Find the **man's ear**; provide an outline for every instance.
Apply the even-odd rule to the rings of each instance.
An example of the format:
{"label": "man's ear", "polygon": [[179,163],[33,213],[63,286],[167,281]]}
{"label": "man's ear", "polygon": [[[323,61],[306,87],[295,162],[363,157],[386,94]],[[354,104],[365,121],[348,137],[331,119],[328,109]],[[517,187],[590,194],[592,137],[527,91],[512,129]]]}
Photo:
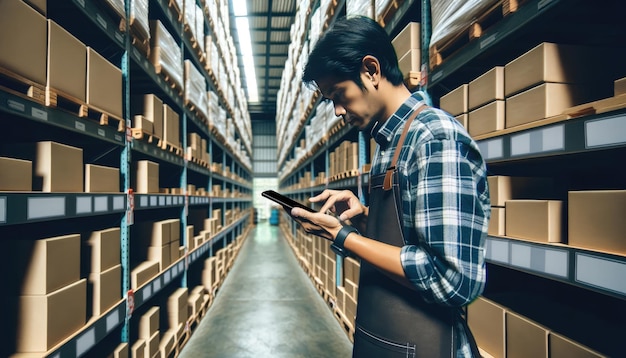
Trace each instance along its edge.
{"label": "man's ear", "polygon": [[381,70],[379,60],[375,57],[370,55],[366,55],[362,60],[362,71],[365,75],[365,76],[371,80],[373,85],[376,86],[379,84],[381,77]]}

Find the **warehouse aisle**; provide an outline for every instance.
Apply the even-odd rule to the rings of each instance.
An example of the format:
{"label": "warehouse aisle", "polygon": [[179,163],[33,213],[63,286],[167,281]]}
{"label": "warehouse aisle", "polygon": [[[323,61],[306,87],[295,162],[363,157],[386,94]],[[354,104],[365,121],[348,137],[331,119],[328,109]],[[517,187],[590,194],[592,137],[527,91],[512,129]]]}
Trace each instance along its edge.
{"label": "warehouse aisle", "polygon": [[251,231],[209,311],[186,344],[179,357],[184,358],[213,357],[251,357],[294,358],[329,357],[338,358],[351,356],[352,345],[329,309],[299,265],[291,249],[278,227],[264,222]]}

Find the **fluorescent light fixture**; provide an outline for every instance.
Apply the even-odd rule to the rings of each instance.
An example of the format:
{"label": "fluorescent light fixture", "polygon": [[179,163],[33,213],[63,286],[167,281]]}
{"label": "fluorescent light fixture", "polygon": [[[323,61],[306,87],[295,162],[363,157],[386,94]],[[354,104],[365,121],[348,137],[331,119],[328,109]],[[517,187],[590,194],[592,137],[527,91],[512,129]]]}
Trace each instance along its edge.
{"label": "fluorescent light fixture", "polygon": [[259,100],[253,56],[249,24],[247,14],[246,0],[234,0],[232,4],[235,17],[235,21],[238,35],[240,51],[241,51],[240,55],[243,61],[246,78],[246,82],[248,97],[248,102],[258,102]]}

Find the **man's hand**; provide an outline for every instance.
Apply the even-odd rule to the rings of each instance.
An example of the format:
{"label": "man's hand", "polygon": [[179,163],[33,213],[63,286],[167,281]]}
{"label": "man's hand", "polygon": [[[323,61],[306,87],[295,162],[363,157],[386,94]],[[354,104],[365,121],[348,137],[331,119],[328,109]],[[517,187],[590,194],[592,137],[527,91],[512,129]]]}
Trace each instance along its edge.
{"label": "man's hand", "polygon": [[335,238],[342,226],[341,222],[334,216],[326,214],[323,212],[318,212],[314,213],[297,207],[291,210],[291,215],[303,228],[307,233],[316,235],[331,241]]}
{"label": "man's hand", "polygon": [[368,213],[368,208],[362,204],[356,195],[351,190],[344,190],[340,191],[327,189],[320,194],[316,196],[309,198],[309,201],[314,202],[326,201],[320,210],[323,213],[329,211],[336,215],[340,221],[345,222],[356,227],[363,232],[365,231],[365,226]]}

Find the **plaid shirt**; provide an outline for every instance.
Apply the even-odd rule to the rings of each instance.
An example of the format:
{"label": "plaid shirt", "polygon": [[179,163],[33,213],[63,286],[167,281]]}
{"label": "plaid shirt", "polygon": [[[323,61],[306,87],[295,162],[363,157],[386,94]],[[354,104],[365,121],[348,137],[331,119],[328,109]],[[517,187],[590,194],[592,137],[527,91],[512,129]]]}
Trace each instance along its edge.
{"label": "plaid shirt", "polygon": [[[405,274],[427,301],[454,307],[461,307],[467,305],[483,292],[486,278],[484,254],[484,245],[490,214],[490,205],[486,167],[477,145],[455,119],[440,109],[426,107],[412,123],[408,132],[397,163],[399,185],[402,199],[402,222],[406,245],[402,248],[401,259]],[[370,175],[383,174],[390,165],[406,120],[412,112],[425,102],[417,92],[411,96],[387,121],[373,128],[372,135],[378,144]],[[460,357],[471,357],[469,343],[460,324],[461,345],[456,354]]]}

